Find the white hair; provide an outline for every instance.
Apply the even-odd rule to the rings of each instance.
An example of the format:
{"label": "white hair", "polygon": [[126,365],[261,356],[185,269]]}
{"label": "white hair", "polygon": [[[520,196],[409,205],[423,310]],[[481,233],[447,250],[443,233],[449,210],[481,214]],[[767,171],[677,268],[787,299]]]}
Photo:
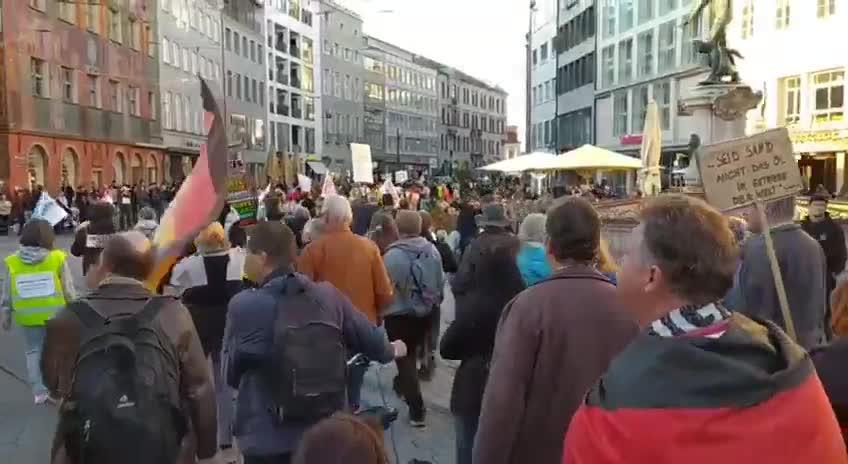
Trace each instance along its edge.
{"label": "white hair", "polygon": [[520,239],[525,242],[531,242],[544,243],[546,238],[546,232],[545,228],[546,222],[546,215],[541,213],[534,213],[527,215],[520,225],[518,234]]}
{"label": "white hair", "polygon": [[327,224],[341,223],[348,224],[352,222],[353,215],[350,203],[346,198],[339,195],[329,195],[324,200],[322,207],[322,214]]}

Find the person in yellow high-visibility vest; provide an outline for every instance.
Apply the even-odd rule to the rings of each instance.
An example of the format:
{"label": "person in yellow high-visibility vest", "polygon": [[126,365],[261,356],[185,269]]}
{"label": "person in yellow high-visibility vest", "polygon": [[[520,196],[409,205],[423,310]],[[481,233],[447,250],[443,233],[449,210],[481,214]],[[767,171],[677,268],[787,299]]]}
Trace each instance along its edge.
{"label": "person in yellow high-visibility vest", "polygon": [[52,227],[46,220],[34,219],[27,223],[22,230],[19,251],[5,258],[4,283],[0,297],[0,319],[5,330],[10,329],[12,320],[19,326],[26,345],[26,365],[36,404],[45,403],[49,398],[47,389],[44,384],[40,365],[42,348],[45,335],[45,322],[65,306],[67,302],[76,298],[71,272],[64,251],[54,249],[55,234]]}

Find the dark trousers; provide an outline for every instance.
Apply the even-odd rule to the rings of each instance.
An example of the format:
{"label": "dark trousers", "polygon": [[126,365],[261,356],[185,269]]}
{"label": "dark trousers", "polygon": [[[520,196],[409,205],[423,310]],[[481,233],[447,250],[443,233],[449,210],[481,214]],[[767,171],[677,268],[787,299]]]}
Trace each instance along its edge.
{"label": "dark trousers", "polygon": [[430,321],[428,317],[421,318],[413,316],[402,315],[385,317],[385,327],[391,340],[402,340],[407,346],[408,356],[396,360],[398,372],[398,388],[411,412],[420,413],[424,408],[417,371],[417,359],[416,354],[421,346],[428,331]]}
{"label": "dark trousers", "polygon": [[255,456],[253,457],[245,455],[243,459],[244,464],[290,464],[292,458],[291,454],[283,454],[285,455],[263,456]]}
{"label": "dark trousers", "polygon": [[128,230],[134,226],[132,215],[132,207],[129,205],[120,205],[120,222],[119,226],[121,230]]}
{"label": "dark trousers", "polygon": [[456,464],[471,464],[474,441],[478,426],[479,415],[454,415],[456,439],[456,447],[457,453]]}

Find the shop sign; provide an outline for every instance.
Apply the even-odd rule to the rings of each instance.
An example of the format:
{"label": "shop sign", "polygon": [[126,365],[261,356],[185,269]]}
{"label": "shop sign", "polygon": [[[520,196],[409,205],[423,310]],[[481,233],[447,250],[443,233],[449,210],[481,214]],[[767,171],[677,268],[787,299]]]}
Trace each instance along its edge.
{"label": "shop sign", "polygon": [[848,146],[848,131],[842,130],[827,130],[823,131],[815,131],[795,132],[789,135],[793,144],[797,145],[799,144],[822,143],[842,142]]}
{"label": "shop sign", "polygon": [[632,134],[628,135],[624,135],[620,137],[620,145],[641,145],[643,138],[642,134]]}

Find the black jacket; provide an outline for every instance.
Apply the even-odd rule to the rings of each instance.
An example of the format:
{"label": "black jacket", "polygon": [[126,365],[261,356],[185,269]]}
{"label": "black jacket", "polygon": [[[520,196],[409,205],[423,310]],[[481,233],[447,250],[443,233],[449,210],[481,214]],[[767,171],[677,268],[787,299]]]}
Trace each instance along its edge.
{"label": "black jacket", "polygon": [[[802,228],[820,244],[825,254],[829,279],[833,279],[844,270],[846,262],[846,246],[844,234],[842,228],[826,213],[825,219],[819,222],[814,222],[807,218],[802,221]],[[834,285],[830,285],[831,290]],[[834,283],[829,280],[829,283]]]}
{"label": "black jacket", "polygon": [[516,264],[514,251],[508,247],[499,247],[475,257],[471,273],[454,280],[452,288],[456,301],[455,319],[443,335],[440,346],[440,354],[444,359],[462,360],[453,383],[450,407],[454,414],[477,416],[480,411],[499,320],[504,306],[524,289],[524,283]]}

